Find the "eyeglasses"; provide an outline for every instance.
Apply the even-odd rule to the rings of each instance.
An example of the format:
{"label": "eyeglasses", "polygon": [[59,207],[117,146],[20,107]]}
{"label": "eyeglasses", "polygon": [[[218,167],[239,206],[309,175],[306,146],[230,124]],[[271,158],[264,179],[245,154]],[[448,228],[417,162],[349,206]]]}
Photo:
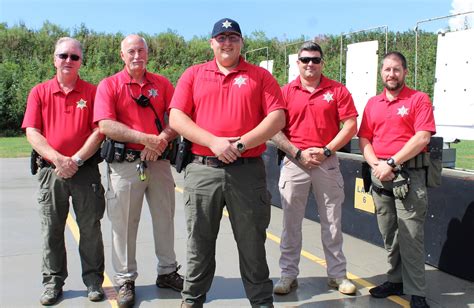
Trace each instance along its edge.
{"label": "eyeglasses", "polygon": [[59,59],[66,60],[69,58],[73,61],[78,61],[80,58],[81,57],[75,54],[71,54],[69,55],[65,53],[61,53],[56,55]]}
{"label": "eyeglasses", "polygon": [[322,60],[322,58],[320,57],[299,57],[299,61],[300,61],[305,64],[308,64],[310,61],[314,63],[312,64],[320,64]]}
{"label": "eyeglasses", "polygon": [[241,37],[237,35],[231,34],[233,35],[220,35],[215,37],[214,39],[219,43],[223,43],[227,40],[232,43],[236,43],[240,41]]}

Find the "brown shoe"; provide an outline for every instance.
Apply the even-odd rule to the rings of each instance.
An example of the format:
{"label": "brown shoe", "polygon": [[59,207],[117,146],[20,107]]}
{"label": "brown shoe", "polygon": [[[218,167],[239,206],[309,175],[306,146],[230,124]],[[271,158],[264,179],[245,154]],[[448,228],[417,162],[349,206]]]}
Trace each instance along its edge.
{"label": "brown shoe", "polygon": [[51,288],[47,288],[42,294],[40,298],[40,303],[45,306],[54,305],[58,300],[62,294],[62,288],[58,289]]}
{"label": "brown shoe", "polygon": [[135,285],[134,281],[128,280],[121,286],[119,292],[118,291],[117,302],[119,307],[122,308],[128,308],[133,307],[133,306],[135,302]]}
{"label": "brown shoe", "polygon": [[168,274],[158,275],[156,282],[156,285],[161,288],[171,288],[176,291],[181,292],[183,288],[183,283],[184,281],[182,276],[178,274],[178,270],[182,267],[178,266],[175,271]]}

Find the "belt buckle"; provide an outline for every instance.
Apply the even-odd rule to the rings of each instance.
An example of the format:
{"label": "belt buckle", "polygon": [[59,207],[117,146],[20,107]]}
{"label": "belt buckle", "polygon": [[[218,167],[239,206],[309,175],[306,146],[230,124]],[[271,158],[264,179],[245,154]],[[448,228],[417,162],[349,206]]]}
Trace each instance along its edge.
{"label": "belt buckle", "polygon": [[126,153],[125,160],[128,162],[132,162],[136,160],[137,159],[137,155],[133,152],[130,151]]}

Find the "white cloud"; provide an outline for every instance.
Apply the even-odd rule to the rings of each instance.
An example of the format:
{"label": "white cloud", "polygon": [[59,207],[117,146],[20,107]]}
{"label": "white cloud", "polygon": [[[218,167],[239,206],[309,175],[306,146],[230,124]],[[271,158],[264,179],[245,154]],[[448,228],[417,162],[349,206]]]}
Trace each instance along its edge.
{"label": "white cloud", "polygon": [[[449,24],[451,31],[460,30],[466,28],[466,24],[471,29],[474,25],[474,13],[449,18]],[[452,0],[452,9],[450,10],[450,14],[455,14],[469,12],[474,10],[474,0]]]}

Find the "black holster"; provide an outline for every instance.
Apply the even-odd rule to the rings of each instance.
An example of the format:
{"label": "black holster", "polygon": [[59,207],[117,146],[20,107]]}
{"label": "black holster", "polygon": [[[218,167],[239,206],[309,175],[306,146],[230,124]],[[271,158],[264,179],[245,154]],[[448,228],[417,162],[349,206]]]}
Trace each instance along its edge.
{"label": "black holster", "polygon": [[115,161],[122,162],[125,158],[125,144],[117,141],[115,141],[109,138],[107,138],[102,144],[102,146],[100,152],[100,157],[104,160],[109,163],[112,163],[115,159]]}
{"label": "black holster", "polygon": [[278,166],[280,166],[283,160],[286,155],[286,153],[280,149],[278,147],[277,152],[277,162]]}
{"label": "black holster", "polygon": [[176,159],[175,162],[175,167],[178,173],[179,173],[191,162],[192,156],[191,150],[192,142],[184,138],[183,137],[182,141],[178,142]]}
{"label": "black holster", "polygon": [[175,165],[176,163],[178,152],[179,141],[179,137],[178,137],[169,142],[167,146],[167,147],[161,156],[161,159],[165,159],[169,160],[171,165]]}
{"label": "black holster", "polygon": [[33,149],[31,153],[30,162],[30,166],[31,174],[34,175],[38,172],[39,165],[38,164],[38,160],[40,157],[38,153]]}
{"label": "black holster", "polygon": [[371,175],[371,170],[370,166],[366,161],[362,162],[361,172],[362,180],[363,178],[364,191],[368,193],[372,184]]}

